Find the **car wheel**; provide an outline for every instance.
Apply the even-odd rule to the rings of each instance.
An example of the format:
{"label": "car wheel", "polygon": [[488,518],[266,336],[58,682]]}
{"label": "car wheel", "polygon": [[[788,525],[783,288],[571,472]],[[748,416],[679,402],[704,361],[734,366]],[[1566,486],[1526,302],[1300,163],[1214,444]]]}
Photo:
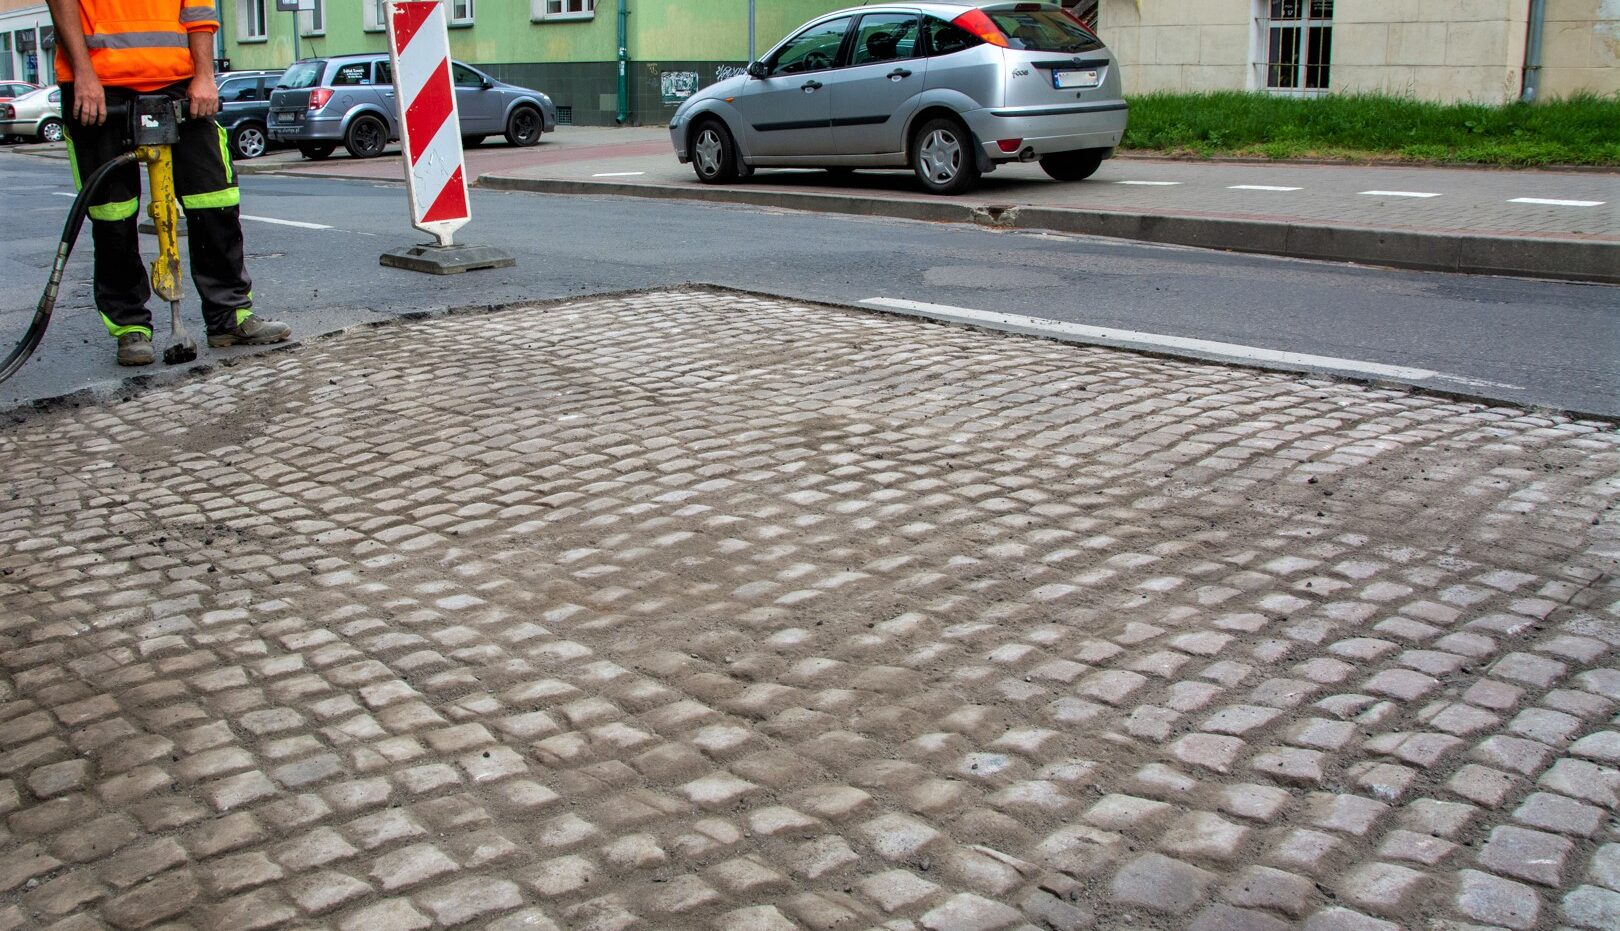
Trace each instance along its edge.
{"label": "car wheel", "polygon": [[699,180],[704,183],[712,184],[729,183],[743,177],[733,138],[723,122],[712,118],[704,121],[695,128],[689,143],[689,159]]}
{"label": "car wheel", "polygon": [[255,122],[244,122],[232,129],[229,138],[229,144],[233,157],[240,159],[251,159],[263,155],[268,147],[268,142],[265,127]]}
{"label": "car wheel", "polygon": [[540,112],[533,107],[523,106],[515,109],[508,118],[505,133],[506,140],[513,146],[526,147],[539,143],[543,130],[543,121]]}
{"label": "car wheel", "polygon": [[298,146],[301,153],[305,158],[318,161],[327,159],[335,151],[336,145],[327,143],[328,144],[303,144]]}
{"label": "car wheel", "polygon": [[953,195],[965,192],[976,184],[980,175],[970,135],[963,125],[955,119],[940,117],[927,120],[914,134],[911,150],[911,162],[914,171],[928,192],[944,195]]}
{"label": "car wheel", "polygon": [[464,148],[469,148],[478,147],[484,141],[486,137],[482,135],[464,136],[462,142]]}
{"label": "car wheel", "polygon": [[350,125],[345,135],[344,146],[352,157],[362,159],[374,158],[382,154],[388,143],[388,131],[386,126],[378,117],[367,114],[357,117]]}
{"label": "car wheel", "polygon": [[1091,150],[1078,150],[1067,152],[1050,154],[1040,159],[1041,168],[1052,178],[1058,181],[1071,182],[1083,181],[1093,175],[1100,167],[1103,161],[1102,153]]}
{"label": "car wheel", "polygon": [[61,121],[54,119],[46,119],[39,126],[39,138],[46,142],[61,142],[64,138],[64,127]]}

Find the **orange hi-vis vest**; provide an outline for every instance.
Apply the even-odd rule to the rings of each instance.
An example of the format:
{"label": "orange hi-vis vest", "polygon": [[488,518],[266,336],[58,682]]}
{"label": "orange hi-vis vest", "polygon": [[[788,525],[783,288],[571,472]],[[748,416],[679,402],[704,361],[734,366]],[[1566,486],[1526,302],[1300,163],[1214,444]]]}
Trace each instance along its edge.
{"label": "orange hi-vis vest", "polygon": [[[193,77],[194,69],[189,46],[189,33],[201,31],[213,33],[221,26],[214,0],[80,0],[81,24],[94,73],[103,85],[145,92],[155,90]],[[56,65],[59,82],[73,81],[72,68],[58,42]]]}

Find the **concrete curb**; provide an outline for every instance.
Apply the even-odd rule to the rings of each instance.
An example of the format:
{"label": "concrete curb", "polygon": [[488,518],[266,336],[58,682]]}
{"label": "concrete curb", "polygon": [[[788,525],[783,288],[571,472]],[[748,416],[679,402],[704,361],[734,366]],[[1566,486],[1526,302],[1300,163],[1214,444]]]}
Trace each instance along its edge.
{"label": "concrete curb", "polygon": [[688,200],[937,222],[968,223],[1004,229],[1034,229],[1241,252],[1432,271],[1558,279],[1620,284],[1620,243],[1562,238],[1514,237],[1328,226],[1268,221],[1028,206],[986,207],[942,199],[924,200],[784,191],[756,188],[701,187],[560,179],[530,179],[486,173],[476,184],[488,189],[579,195],[608,195]]}

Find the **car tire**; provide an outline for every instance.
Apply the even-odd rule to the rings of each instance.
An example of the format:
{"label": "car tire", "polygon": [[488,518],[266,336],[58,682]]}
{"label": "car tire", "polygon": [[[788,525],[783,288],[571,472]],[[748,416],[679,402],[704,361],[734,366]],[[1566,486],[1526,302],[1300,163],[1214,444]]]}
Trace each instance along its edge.
{"label": "car tire", "polygon": [[462,140],[463,149],[477,147],[483,143],[486,137],[482,135],[464,136]]}
{"label": "car tire", "polygon": [[230,132],[228,142],[232,157],[236,159],[252,159],[262,155],[268,150],[268,140],[265,127],[261,124],[247,120],[233,128]]}
{"label": "car tire", "polygon": [[324,143],[322,144],[302,144],[298,146],[301,153],[307,159],[319,161],[329,158],[335,150],[336,144]]}
{"label": "car tire", "polygon": [[53,119],[46,119],[39,125],[39,137],[41,141],[54,143],[63,141],[65,135],[63,123],[59,120]]}
{"label": "car tire", "polygon": [[911,167],[922,184],[931,194],[956,195],[968,191],[978,182],[980,175],[971,135],[958,120],[947,117],[936,117],[926,121],[914,132],[910,154]]}
{"label": "car tire", "polygon": [[723,122],[718,119],[710,118],[696,124],[690,137],[688,156],[699,181],[708,184],[730,183],[744,177],[733,137]]}
{"label": "car tire", "polygon": [[507,121],[504,135],[510,145],[520,147],[527,147],[535,145],[539,142],[543,133],[544,121],[539,111],[532,106],[520,106],[513,110]]}
{"label": "car tire", "polygon": [[1100,167],[1103,161],[1103,154],[1095,150],[1078,150],[1067,152],[1050,154],[1042,157],[1039,162],[1044,172],[1057,181],[1068,182],[1076,182],[1085,180],[1093,175]]}
{"label": "car tire", "polygon": [[374,158],[381,155],[388,145],[388,129],[382,120],[372,115],[364,114],[355,118],[345,133],[344,146],[351,156],[358,159]]}

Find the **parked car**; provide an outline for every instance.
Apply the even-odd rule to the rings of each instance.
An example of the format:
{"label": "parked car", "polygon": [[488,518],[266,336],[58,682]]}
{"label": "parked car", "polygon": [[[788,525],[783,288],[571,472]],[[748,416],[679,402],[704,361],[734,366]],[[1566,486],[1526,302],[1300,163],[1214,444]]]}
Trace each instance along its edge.
{"label": "parked car", "polygon": [[[269,134],[271,141],[295,144],[307,159],[325,159],[341,143],[354,158],[370,158],[381,154],[390,142],[400,139],[398,111],[389,56],[375,53],[302,60],[289,67],[271,96]],[[461,62],[452,62],[451,70],[464,145],[478,145],[486,136],[502,132],[513,146],[531,146],[556,128],[556,109],[550,98],[541,92],[507,84]]]}
{"label": "parked car", "polygon": [[283,72],[278,70],[229,72],[215,75],[219,90],[220,110],[216,118],[220,125],[228,133],[228,144],[233,157],[239,159],[252,159],[265,153],[269,143],[267,132],[270,95]]}
{"label": "parked car", "polygon": [[60,142],[64,137],[64,127],[61,110],[61,90],[54,85],[31,91],[4,103],[0,103],[0,135],[15,136],[46,142]]}
{"label": "parked car", "polygon": [[0,81],[0,103],[38,89],[39,85],[27,82],[17,81]]}
{"label": "parked car", "polygon": [[741,74],[699,91],[680,106],[669,127],[679,161],[692,164],[701,182],[730,183],[768,165],[838,169],[910,167],[929,192],[954,195],[970,189],[983,174],[1011,161],[1036,161],[1055,180],[1076,181],[1090,177],[1121,142],[1128,116],[1118,62],[1095,34],[1055,3],[966,0],[891,4],[877,2],[820,16],[793,33]]}

